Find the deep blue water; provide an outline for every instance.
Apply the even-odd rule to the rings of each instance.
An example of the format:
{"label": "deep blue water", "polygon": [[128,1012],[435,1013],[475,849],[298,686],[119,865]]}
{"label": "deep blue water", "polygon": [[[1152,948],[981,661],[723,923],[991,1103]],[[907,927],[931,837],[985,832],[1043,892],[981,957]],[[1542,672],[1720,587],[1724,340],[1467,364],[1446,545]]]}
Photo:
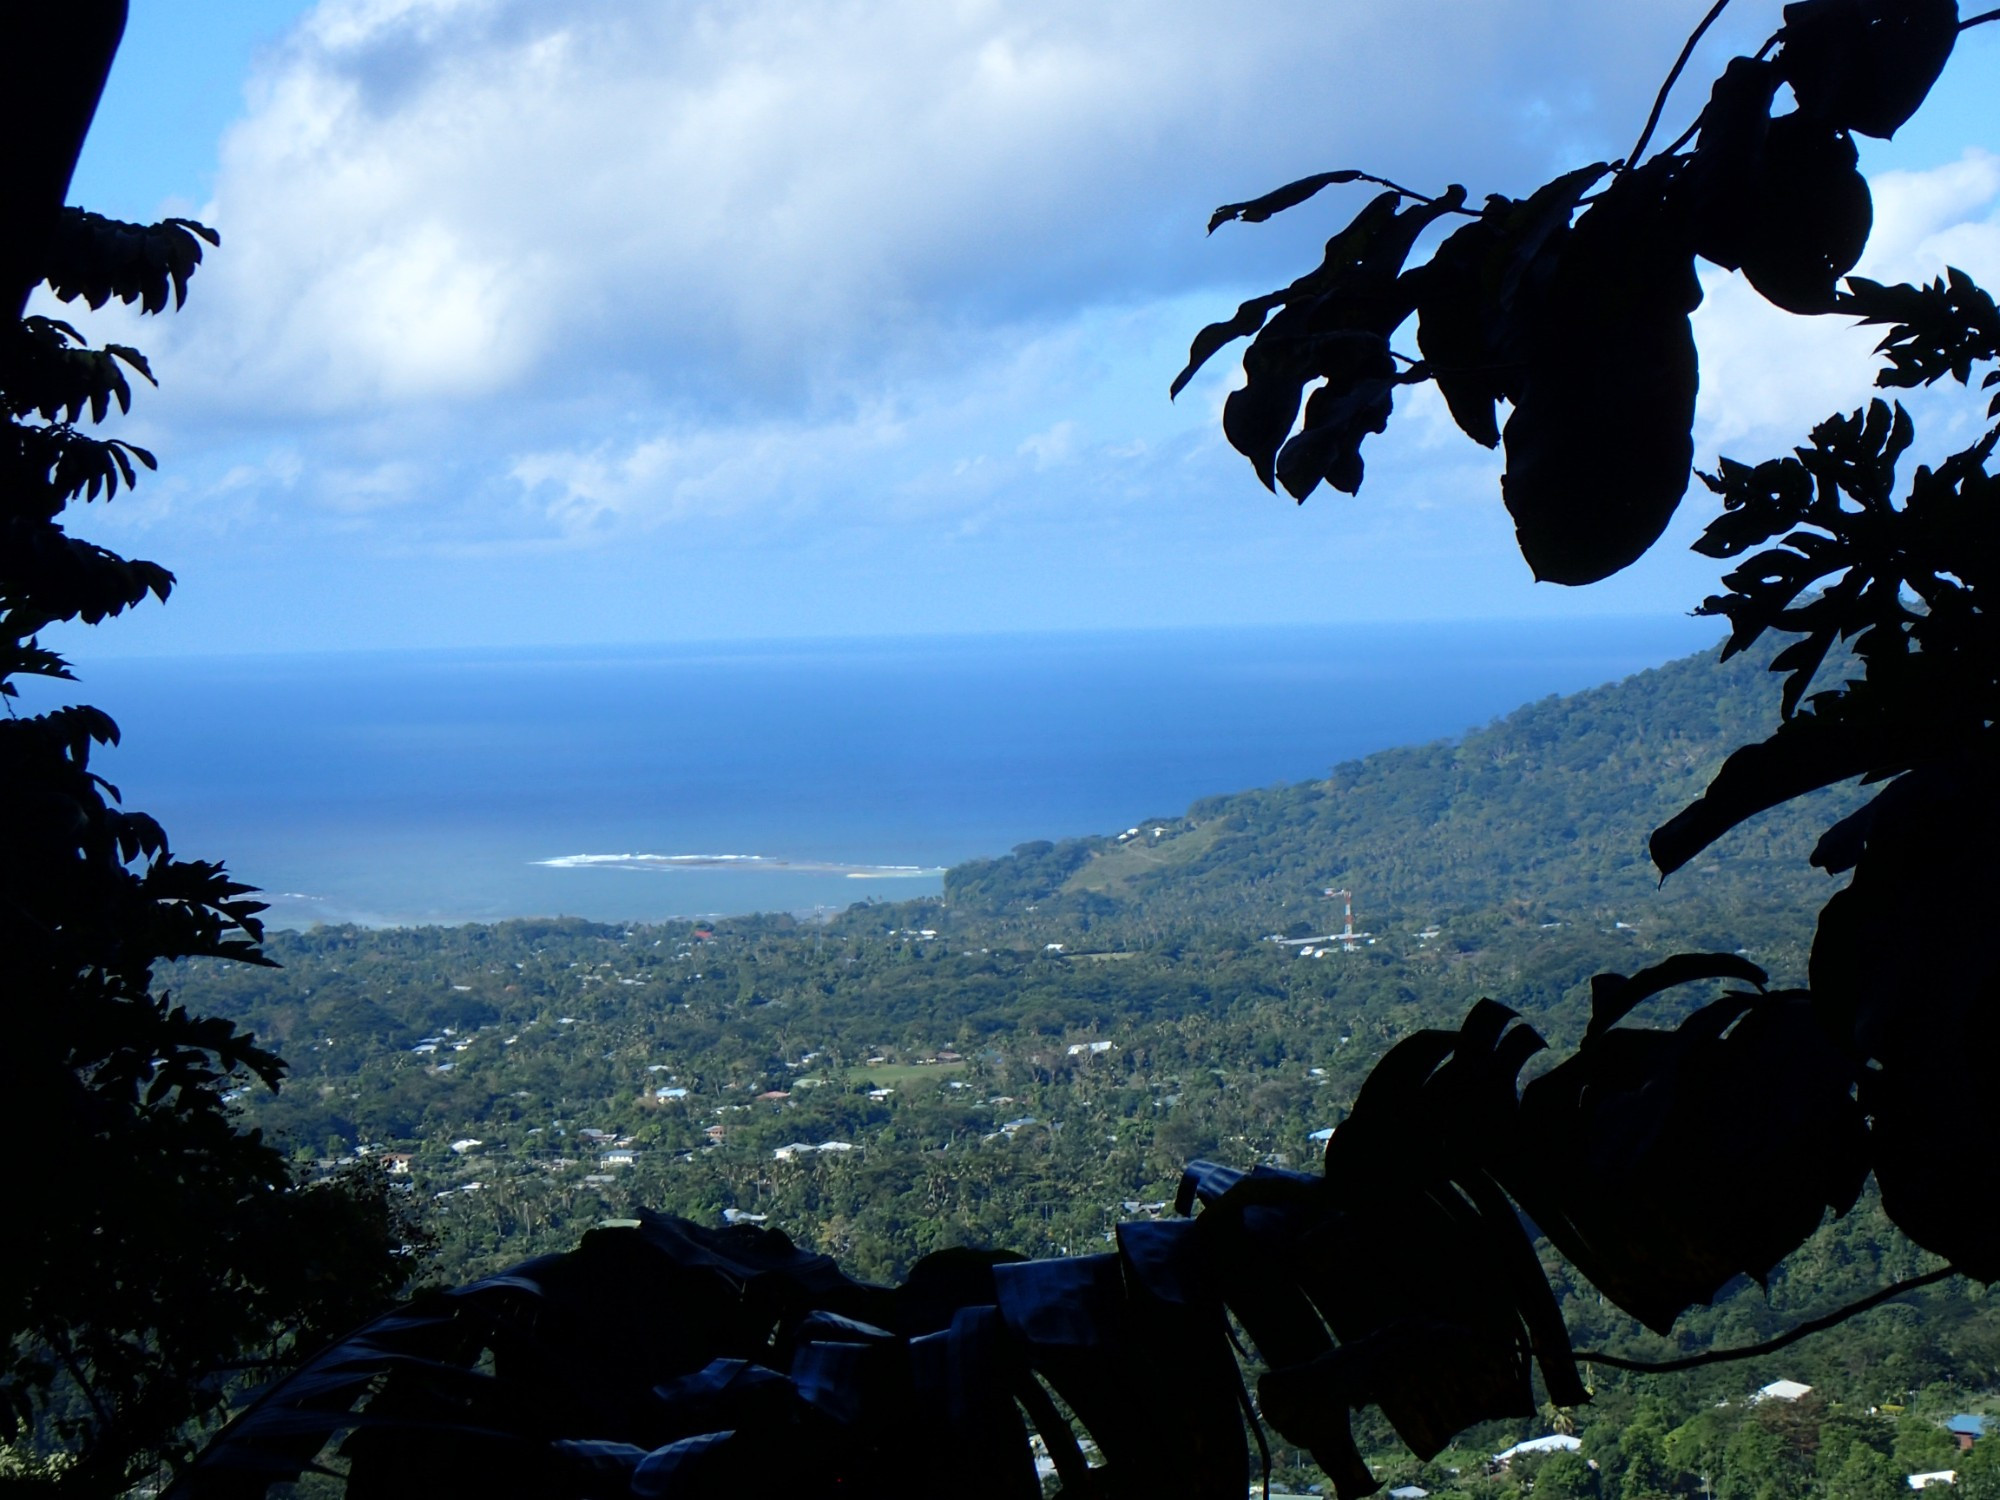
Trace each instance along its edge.
{"label": "deep blue water", "polygon": [[550,868],[535,861],[580,854],[744,854],[858,865],[943,866],[1032,839],[1117,830],[1209,794],[1323,775],[1331,765],[1381,748],[1460,733],[1540,696],[1598,685],[1711,643],[1711,623],[1666,620],[1176,631],[527,651],[370,653],[80,663],[85,683],[67,696],[104,706],[121,722],[126,742],[98,762],[134,806],[161,818],[182,855],[216,858],[269,893],[275,921],[444,922],[559,913],[611,920],[833,906],[935,892],[936,875],[875,880],[778,870]]}

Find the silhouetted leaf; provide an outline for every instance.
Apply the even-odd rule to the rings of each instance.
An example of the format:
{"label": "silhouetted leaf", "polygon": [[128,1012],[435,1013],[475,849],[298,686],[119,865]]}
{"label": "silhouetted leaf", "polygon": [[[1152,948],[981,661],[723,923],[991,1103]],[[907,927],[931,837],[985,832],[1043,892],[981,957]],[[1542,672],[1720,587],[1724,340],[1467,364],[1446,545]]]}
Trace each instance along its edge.
{"label": "silhouetted leaf", "polygon": [[1479,219],[1454,232],[1413,276],[1417,277],[1418,345],[1460,429],[1490,449],[1501,441],[1493,406],[1499,399],[1515,400],[1525,372],[1528,313],[1553,266],[1555,253],[1582,196],[1611,169],[1603,162],[1562,175],[1521,201],[1490,196]]}
{"label": "silhouetted leaf", "polygon": [[1366,436],[1385,430],[1393,409],[1394,367],[1385,345],[1373,354],[1358,350],[1338,377],[1312,393],[1305,404],[1303,428],[1282,445],[1275,467],[1276,478],[1295,499],[1302,502],[1323,479],[1335,489],[1351,495],[1359,491],[1364,471],[1359,449]]}
{"label": "silhouetted leaf", "polygon": [[[1912,1239],[1983,1280],[2000,1278],[2000,1226],[1990,1209],[2000,1175],[1984,1153],[1956,1153],[1947,1145],[1986,1139],[2000,1128],[2000,1104],[1986,1077],[2000,1043],[2000,965],[1987,930],[1997,894],[1992,860],[2000,842],[2000,805],[1990,751],[1931,764],[1896,780],[1841,829],[1840,863],[1852,862],[1853,878],[1823,909],[1810,960],[1813,996],[1821,1018],[1846,1047],[1873,1064],[1863,1072],[1861,1106],[1870,1113],[1884,1210]],[[1883,941],[1885,934],[1920,933],[1919,942]]]}
{"label": "silhouetted leaf", "polygon": [[1764,988],[1769,978],[1765,970],[1739,955],[1728,953],[1680,953],[1628,976],[1614,973],[1600,973],[1591,978],[1592,1010],[1585,1038],[1594,1038],[1609,1029],[1647,999],[1679,984],[1731,977]]}
{"label": "silhouetted leaf", "polygon": [[[1254,1183],[1252,1177],[1196,1162],[1182,1180],[1181,1201],[1189,1201],[1192,1182],[1203,1182],[1204,1211],[1196,1221],[1197,1231],[1208,1248],[1223,1298],[1266,1364],[1275,1369],[1305,1365],[1334,1347],[1334,1340],[1300,1283],[1294,1261],[1296,1241],[1325,1205],[1320,1182],[1282,1173]],[[1332,1479],[1342,1500],[1367,1495],[1379,1487],[1355,1446],[1345,1406],[1309,1402],[1274,1424],[1289,1441],[1310,1452],[1316,1464]],[[1226,1175],[1241,1184],[1211,1197],[1208,1190],[1222,1186]]]}
{"label": "silhouetted leaf", "polygon": [[1840,128],[1887,139],[1916,111],[1948,60],[1957,36],[1958,14],[1955,0],[1797,0],[1785,7],[1778,62],[1799,101],[1802,113]]}
{"label": "silhouetted leaf", "polygon": [[1175,398],[1213,354],[1237,339],[1255,334],[1263,325],[1273,308],[1281,306],[1285,299],[1285,292],[1274,292],[1243,302],[1232,319],[1208,325],[1199,332],[1191,345],[1188,363],[1170,385],[1170,399]]}
{"label": "silhouetted leaf", "polygon": [[1828,1208],[1839,1214],[1851,1206],[1868,1171],[1867,1133],[1853,1096],[1854,1070],[1829,1041],[1804,993],[1727,997],[1699,1010],[1672,1032],[1619,1028],[1598,1032],[1569,1059],[1530,1083],[1521,1093],[1521,1153],[1500,1177],[1545,1235],[1611,1300],[1657,1332],[1667,1332],[1684,1307],[1707,1301],[1739,1273],[1759,1278],[1817,1228]]}
{"label": "silhouetted leaf", "polygon": [[1277,456],[1296,422],[1307,385],[1325,380],[1321,412],[1327,430],[1293,462],[1291,484],[1309,490],[1319,476],[1359,484],[1358,442],[1381,405],[1379,395],[1365,396],[1352,411],[1339,405],[1363,386],[1392,376],[1386,341],[1415,307],[1415,282],[1402,268],[1417,238],[1433,221],[1463,205],[1464,189],[1455,186],[1436,199],[1398,211],[1403,195],[1395,190],[1378,195],[1327,245],[1321,266],[1279,293],[1245,304],[1232,322],[1203,330],[1176,385],[1181,387],[1205,358],[1276,305],[1244,354],[1245,385],[1226,398],[1223,415],[1224,436],[1251,461],[1265,487],[1275,489]]}
{"label": "silhouetted leaf", "polygon": [[1666,199],[1667,169],[1649,165],[1619,177],[1571,229],[1536,315],[1527,373],[1503,435],[1508,459],[1502,489],[1522,553],[1538,579],[1573,585],[1598,581],[1637,560],[1663,532],[1686,488],[1692,460],[1691,427],[1697,383],[1696,352],[1687,316],[1701,300],[1685,226]]}
{"label": "silhouetted leaf", "polygon": [[[1902,553],[1925,550],[1883,545],[1900,532],[1917,541],[1917,517],[1899,513],[1894,503],[1897,462],[1911,441],[1913,429],[1906,412],[1877,400],[1864,411],[1826,420],[1813,429],[1811,447],[1796,449],[1794,457],[1747,467],[1725,458],[1705,483],[1724,498],[1724,513],[1707,530],[1695,548],[1713,557],[1731,557],[1781,534],[1803,527],[1777,547],[1751,558],[1722,578],[1733,593],[1707,599],[1697,613],[1723,615],[1733,624],[1724,659],[1752,644],[1768,628],[1823,632],[1830,623],[1852,636],[1865,625],[1908,626],[1915,617],[1896,606],[1894,586],[1884,596],[1876,586],[1884,569],[1901,582]],[[1975,477],[1963,461],[1938,472],[1956,485]],[[1796,604],[1815,584],[1834,577],[1820,598]],[[1920,581],[1919,591],[1932,597],[1938,580],[1934,573]],[[1864,599],[1873,606],[1858,620],[1849,611]],[[1808,670],[1789,699],[1794,704],[1811,674]],[[1935,502],[1926,508],[1934,512],[1948,508]]]}
{"label": "silhouetted leaf", "polygon": [[[1541,1039],[1503,1007],[1482,1001],[1457,1032],[1422,1032],[1404,1040],[1371,1072],[1348,1119],[1329,1144],[1323,1191],[1251,1175],[1210,1204],[1196,1224],[1216,1238],[1225,1296],[1272,1369],[1262,1382],[1268,1412],[1287,1439],[1311,1446],[1345,1493],[1366,1493],[1343,1416],[1349,1404],[1374,1402],[1420,1458],[1436,1452],[1451,1434],[1484,1417],[1530,1411],[1529,1351],[1539,1349],[1551,1391],[1567,1403],[1585,1395],[1564,1357],[1568,1337],[1515,1210],[1489,1176],[1488,1163],[1506,1154],[1513,1132],[1514,1076]],[[1302,1321],[1294,1282],[1338,1341],[1336,1347]],[[1445,1374],[1423,1356],[1451,1349],[1453,1368]]]}
{"label": "silhouetted leaf", "polygon": [[1177,1187],[1174,1212],[1183,1216],[1191,1214],[1196,1203],[1211,1206],[1245,1177],[1243,1170],[1199,1158],[1184,1168]]}
{"label": "silhouetted leaf", "polygon": [[2000,313],[1991,297],[1957,268],[1948,268],[1947,275],[1921,288],[1907,284],[1887,286],[1859,277],[1847,277],[1848,290],[1839,300],[1839,310],[1856,314],[1864,323],[1893,325],[1876,349],[1887,356],[1890,367],[1878,373],[1876,383],[1887,388],[1928,385],[1949,374],[1962,385],[1969,383],[1972,364],[2000,358]]}
{"label": "silhouetted leaf", "polygon": [[1868,772],[1894,745],[1890,726],[1806,713],[1784,723],[1770,739],[1734,750],[1700,797],[1653,832],[1649,842],[1650,857],[1663,876],[1672,874],[1724,833],[1754,815],[1807,792]]}
{"label": "silhouetted leaf", "polygon": [[1989,1153],[1955,1151],[1957,1143],[1991,1141],[1997,1124],[1991,1084],[1991,1060],[2000,1049],[2000,1026],[1994,1025],[1993,993],[1988,990],[1985,1005],[1922,1067],[1887,1068],[1863,1074],[1859,1105],[1871,1116],[1874,1165],[1884,1213],[1915,1243],[1946,1258],[1966,1275],[1988,1283],[2000,1279],[2000,1241],[1993,1224],[1993,1193],[2000,1184]]}
{"label": "silhouetted leaf", "polygon": [[1733,59],[1716,82],[1700,118],[1700,142],[1679,183],[1679,190],[1689,200],[1695,251],[1705,259],[1731,270],[1741,266],[1747,243],[1755,232],[1760,196],[1767,190],[1765,148],[1770,128],[1770,109],[1783,76],[1775,62],[1740,57]]}
{"label": "silhouetted leaf", "polygon": [[[942,1472],[947,1464],[957,1469],[969,1491],[981,1500],[1038,1500],[1040,1490],[1014,1389],[1032,1385],[1032,1379],[1018,1370],[995,1306],[967,1306],[957,1313],[946,1330],[913,1339],[910,1346],[914,1391],[912,1411],[917,1441],[937,1454],[930,1472]],[[1066,1446],[1057,1440],[1051,1451],[1066,1452]],[[1074,1467],[1083,1467],[1079,1452]]]}
{"label": "silhouetted leaf", "polygon": [[1872,202],[1866,181],[1858,170],[1858,152],[1851,138],[1799,112],[1772,121],[1764,144],[1759,182],[1740,252],[1741,271],[1753,287],[1772,303],[1794,313],[1817,314],[1835,310],[1838,280],[1860,259],[1872,226]]}
{"label": "silhouetted leaf", "polygon": [[961,1246],[933,1252],[914,1263],[903,1283],[896,1288],[894,1323],[900,1332],[913,1336],[948,1329],[964,1309],[995,1304],[994,1266],[1028,1258],[1016,1252]]}
{"label": "silhouetted leaf", "polygon": [[1267,1372],[1258,1381],[1260,1400],[1274,1427],[1284,1434],[1306,1420],[1314,1409],[1358,1407],[1373,1404],[1394,1412],[1398,1437],[1422,1460],[1434,1456],[1473,1421],[1530,1415],[1535,1407],[1519,1349],[1485,1336],[1482,1331],[1445,1322],[1398,1322],[1346,1342],[1305,1365]]}
{"label": "silhouetted leaf", "polygon": [[203,260],[202,245],[219,246],[220,238],[214,230],[190,220],[173,218],[149,226],[120,222],[76,208],[66,208],[45,251],[41,274],[60,301],[82,300],[94,310],[113,300],[139,304],[146,313],[163,312],[170,298],[176,308],[184,304],[188,280]]}
{"label": "silhouetted leaf", "polygon": [[[1121,1255],[1104,1255],[1007,1264],[995,1269],[1001,1315],[1034,1370],[1045,1378],[1098,1443],[1108,1472],[1125,1493],[1165,1492],[1236,1500],[1247,1465],[1247,1447],[1233,1398],[1237,1375],[1217,1302],[1201,1317],[1192,1317],[1186,1307],[1128,1295]],[[1192,1252],[1193,1240],[1179,1241]]]}
{"label": "silhouetted leaf", "polygon": [[[1243,303],[1232,320],[1204,328],[1191,346],[1189,362],[1174,382],[1169,394],[1175,395],[1211,355],[1236,338],[1256,333],[1272,310],[1315,299],[1366,258],[1370,244],[1395,220],[1400,196],[1392,192],[1373,197],[1350,224],[1327,242],[1320,266],[1283,289]],[[1272,442],[1273,452],[1282,435]],[[1301,375],[1299,383],[1302,388],[1306,377]],[[1298,401],[1294,396],[1293,415]]]}
{"label": "silhouetted leaf", "polygon": [[[2000,563],[2000,481],[1985,468],[2000,434],[1992,432],[1934,466],[1918,466],[1906,498],[1896,498],[1898,461],[1913,441],[1913,426],[1904,410],[1876,400],[1864,411],[1823,421],[1795,457],[1749,468],[1726,460],[1708,483],[1723,495],[1726,509],[1700,543],[1712,555],[1733,555],[1782,534],[1779,544],[1747,558],[1723,578],[1731,593],[1706,600],[1699,613],[1725,615],[1733,625],[1726,656],[1775,628],[1803,637],[1774,656],[1773,669],[1788,674],[1780,705],[1788,720],[1770,740],[1732,754],[1702,799],[1655,832],[1655,861],[1667,873],[1733,824],[1792,796],[1855,775],[1877,780],[1961,754],[1982,741],[1994,716],[1991,637],[1979,585]],[[1827,654],[1843,638],[1866,669],[1863,678],[1807,695]],[[1821,855],[1834,868],[1849,865],[1858,823],[1831,833]]]}
{"label": "silhouetted leaf", "polygon": [[1249,202],[1225,205],[1215,210],[1208,223],[1207,232],[1211,234],[1224,223],[1239,219],[1247,223],[1263,222],[1276,214],[1306,201],[1328,186],[1347,184],[1360,180],[1366,175],[1357,170],[1343,169],[1313,175],[1293,182]]}
{"label": "silhouetted leaf", "polygon": [[653,1451],[639,1461],[630,1475],[630,1492],[635,1500],[663,1500],[672,1496],[698,1497],[709,1494],[721,1495],[737,1488],[744,1456],[734,1431],[721,1431],[687,1438]]}

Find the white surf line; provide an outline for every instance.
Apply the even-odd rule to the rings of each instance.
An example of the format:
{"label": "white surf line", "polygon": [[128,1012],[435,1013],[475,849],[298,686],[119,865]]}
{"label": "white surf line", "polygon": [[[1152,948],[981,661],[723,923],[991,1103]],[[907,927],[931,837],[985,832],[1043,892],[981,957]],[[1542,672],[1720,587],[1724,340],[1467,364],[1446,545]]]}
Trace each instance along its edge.
{"label": "white surf line", "polygon": [[898,879],[938,877],[945,872],[943,867],[864,864],[834,861],[796,860],[753,854],[674,854],[627,853],[623,854],[574,854],[530,862],[538,866],[552,868],[601,868],[659,872],[694,870],[768,870],[810,874],[833,874],[858,879]]}

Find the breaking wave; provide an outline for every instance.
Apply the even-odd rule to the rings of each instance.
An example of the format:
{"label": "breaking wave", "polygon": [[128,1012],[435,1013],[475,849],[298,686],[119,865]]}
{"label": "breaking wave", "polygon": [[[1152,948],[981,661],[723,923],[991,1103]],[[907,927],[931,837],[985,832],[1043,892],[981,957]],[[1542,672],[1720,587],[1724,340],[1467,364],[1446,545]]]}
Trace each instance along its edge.
{"label": "breaking wave", "polygon": [[853,863],[817,860],[799,860],[755,854],[654,854],[648,853],[592,854],[585,853],[555,857],[532,862],[542,867],[623,869],[652,872],[691,870],[748,870],[835,875],[858,879],[936,878],[944,873],[942,867]]}

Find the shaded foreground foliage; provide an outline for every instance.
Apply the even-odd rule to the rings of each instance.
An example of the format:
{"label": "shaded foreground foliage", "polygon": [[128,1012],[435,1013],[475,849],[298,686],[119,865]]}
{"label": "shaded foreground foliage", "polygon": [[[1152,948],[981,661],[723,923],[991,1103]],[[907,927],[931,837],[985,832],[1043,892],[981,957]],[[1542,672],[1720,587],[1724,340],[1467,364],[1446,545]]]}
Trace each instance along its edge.
{"label": "shaded foreground foliage", "polygon": [[[1456,1031],[1421,1031],[1395,1046],[1369,1076],[1316,1175],[1193,1164],[1179,1194],[1183,1220],[1119,1226],[1115,1253],[1022,1263],[957,1251],[921,1261],[898,1289],[861,1287],[767,1229],[711,1230],[652,1216],[590,1237],[581,1249],[381,1319],[254,1404],[182,1480],[187,1492],[227,1492],[298,1472],[337,1432],[363,1492],[457,1492],[530,1467],[551,1494],[702,1495],[736,1487],[744,1463],[809,1495],[938,1481],[991,1497],[1032,1495],[1023,1413],[1055,1458],[1065,1493],[1235,1495],[1247,1462],[1247,1411],[1311,1454],[1346,1500],[1377,1487],[1351,1439],[1349,1410],[1377,1406],[1420,1459],[1474,1421],[1534,1411],[1534,1373],[1559,1407],[1587,1400],[1530,1223],[1617,1305],[1659,1331],[1742,1275],[1760,1279],[1875,1178],[1884,1212],[1913,1240],[1982,1282],[2000,1276],[1995,1159],[1941,1147],[1993,1138],[2000,1102],[1980,1082],[1996,1054],[1995,951],[1983,938],[2000,804],[1992,739],[2000,665],[1986,603],[1996,579],[1992,432],[1898,486],[1910,419],[1881,402],[1822,424],[1794,456],[1702,476],[1724,505],[1699,548],[1736,564],[1703,610],[1729,619],[1735,651],[1773,630],[1798,637],[1773,663],[1786,677],[1777,732],[1732,754],[1703,794],[1653,834],[1652,859],[1669,875],[1735,825],[1794,797],[1853,777],[1885,787],[1821,837],[1812,863],[1853,879],[1822,913],[1807,990],[1768,992],[1764,972],[1736,954],[1686,954],[1593,982],[1591,1023],[1571,1056],[1519,1086],[1543,1039],[1506,1007],[1481,999]],[[1657,154],[1580,168],[1519,201],[1389,185],[1329,242],[1321,267],[1199,334],[1176,388],[1234,338],[1252,338],[1223,425],[1268,486],[1359,490],[1362,441],[1389,421],[1397,386],[1434,379],[1469,436],[1506,449],[1505,500],[1538,577],[1584,584],[1626,567],[1661,536],[1693,473],[1695,257],[1742,272],[1770,302],[1800,314],[1846,313],[1885,325],[1883,386],[1968,382],[2000,356],[1993,302],[1956,271],[1927,288],[1840,281],[1866,243],[1871,211],[1851,133],[1890,134],[1919,107],[1961,26],[1953,0],[1800,0],[1765,50],[1727,66],[1689,135]],[[1367,174],[1339,170],[1216,214],[1255,222]],[[1735,985],[1673,1026],[1632,1025],[1665,990],[1720,981]],[[1815,674],[1844,641],[1862,675],[1815,693]],[[1238,1384],[1231,1320],[1261,1364],[1255,1403]],[[1421,266],[1405,264],[1428,227],[1468,217]],[[1937,934],[1916,953],[1881,940],[1898,923]],[[1414,314],[1420,360],[1389,342]],[[1102,1467],[1085,1465],[1071,1422],[1096,1442]]]}
{"label": "shaded foreground foliage", "polygon": [[237,1129],[221,1096],[232,1077],[278,1085],[284,1063],[227,1021],[197,1016],[152,989],[155,964],[195,954],[259,964],[259,904],[216,863],[177,858],[157,821],[119,806],[118,792],[90,769],[92,749],[118,740],[110,717],[81,705],[23,717],[11,709],[20,676],[71,679],[70,665],[38,637],[57,622],[98,622],[170,592],[174,577],[157,563],[128,559],[67,534],[61,518],[71,503],[110,499],[156,463],[145,449],[86,429],[131,406],[131,376],[153,380],[145,356],[124,345],[93,346],[67,321],[23,312],[36,285],[95,308],[115,299],[154,314],[180,302],[214,232],[185,220],[131,226],[62,206],[70,176],[126,18],[123,1],[13,7],[0,27],[0,702],[0,986],[7,1034],[0,1052],[0,1134],[17,1145],[0,1309],[0,1387],[5,1437],[65,1458],[46,1478],[75,1493],[116,1493],[227,1400],[234,1364],[303,1338],[310,1344],[380,1305],[404,1280],[385,1186],[361,1179],[307,1189],[268,1142]]}

